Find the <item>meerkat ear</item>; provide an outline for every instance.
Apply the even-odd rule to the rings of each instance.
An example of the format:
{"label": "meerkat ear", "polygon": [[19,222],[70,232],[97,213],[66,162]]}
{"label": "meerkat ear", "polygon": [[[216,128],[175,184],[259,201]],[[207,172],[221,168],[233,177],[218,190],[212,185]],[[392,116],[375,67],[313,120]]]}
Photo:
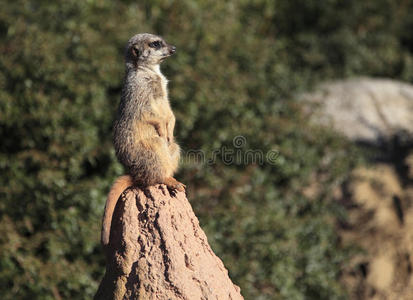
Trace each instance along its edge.
{"label": "meerkat ear", "polygon": [[136,58],[140,58],[139,57],[141,54],[141,52],[137,46],[134,46],[132,49],[132,53]]}

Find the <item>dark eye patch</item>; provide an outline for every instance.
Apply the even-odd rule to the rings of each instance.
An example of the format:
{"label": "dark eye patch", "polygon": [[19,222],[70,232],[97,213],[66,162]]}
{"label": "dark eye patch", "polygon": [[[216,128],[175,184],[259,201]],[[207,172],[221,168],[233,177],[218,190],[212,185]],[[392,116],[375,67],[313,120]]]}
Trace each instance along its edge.
{"label": "dark eye patch", "polygon": [[148,44],[149,46],[149,47],[153,48],[158,49],[162,47],[162,42],[158,40],[159,41],[155,41]]}

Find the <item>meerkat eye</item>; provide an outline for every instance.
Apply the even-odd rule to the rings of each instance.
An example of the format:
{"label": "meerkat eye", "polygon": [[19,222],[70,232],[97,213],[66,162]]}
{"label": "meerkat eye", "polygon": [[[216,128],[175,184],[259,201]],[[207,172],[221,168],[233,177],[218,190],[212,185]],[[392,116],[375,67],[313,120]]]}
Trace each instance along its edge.
{"label": "meerkat eye", "polygon": [[149,43],[149,47],[157,49],[161,48],[162,44],[162,42],[158,40],[159,41],[156,41]]}

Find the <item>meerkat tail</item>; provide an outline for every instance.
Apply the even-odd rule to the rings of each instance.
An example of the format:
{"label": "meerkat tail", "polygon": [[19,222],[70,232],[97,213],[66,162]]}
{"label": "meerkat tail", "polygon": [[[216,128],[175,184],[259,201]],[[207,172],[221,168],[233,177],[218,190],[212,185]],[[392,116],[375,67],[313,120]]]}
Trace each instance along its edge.
{"label": "meerkat tail", "polygon": [[101,238],[101,242],[105,247],[109,243],[110,231],[113,213],[117,202],[120,196],[124,190],[133,185],[132,177],[129,175],[123,175],[116,179],[116,180],[112,186],[107,197],[103,219],[102,224]]}

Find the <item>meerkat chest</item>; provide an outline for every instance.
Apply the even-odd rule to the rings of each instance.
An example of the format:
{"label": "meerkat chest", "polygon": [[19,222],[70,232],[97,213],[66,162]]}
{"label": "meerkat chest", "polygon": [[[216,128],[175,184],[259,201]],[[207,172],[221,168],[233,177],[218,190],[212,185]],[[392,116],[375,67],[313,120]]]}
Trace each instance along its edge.
{"label": "meerkat chest", "polygon": [[158,81],[159,81],[162,92],[161,93],[161,97],[152,102],[151,105],[152,111],[157,115],[166,119],[169,119],[172,113],[168,98],[168,91],[167,86],[168,82],[164,75],[161,73],[159,69],[158,69],[156,73],[157,73]]}
{"label": "meerkat chest", "polygon": [[157,101],[155,101],[151,103],[151,113],[155,116],[161,119],[166,120],[170,119],[172,114],[173,114],[168,100],[166,99],[160,99]]}
{"label": "meerkat chest", "polygon": [[168,91],[167,87],[168,81],[165,76],[161,73],[159,67],[156,69],[156,73],[161,86],[164,97],[165,98],[167,99],[168,97]]}

